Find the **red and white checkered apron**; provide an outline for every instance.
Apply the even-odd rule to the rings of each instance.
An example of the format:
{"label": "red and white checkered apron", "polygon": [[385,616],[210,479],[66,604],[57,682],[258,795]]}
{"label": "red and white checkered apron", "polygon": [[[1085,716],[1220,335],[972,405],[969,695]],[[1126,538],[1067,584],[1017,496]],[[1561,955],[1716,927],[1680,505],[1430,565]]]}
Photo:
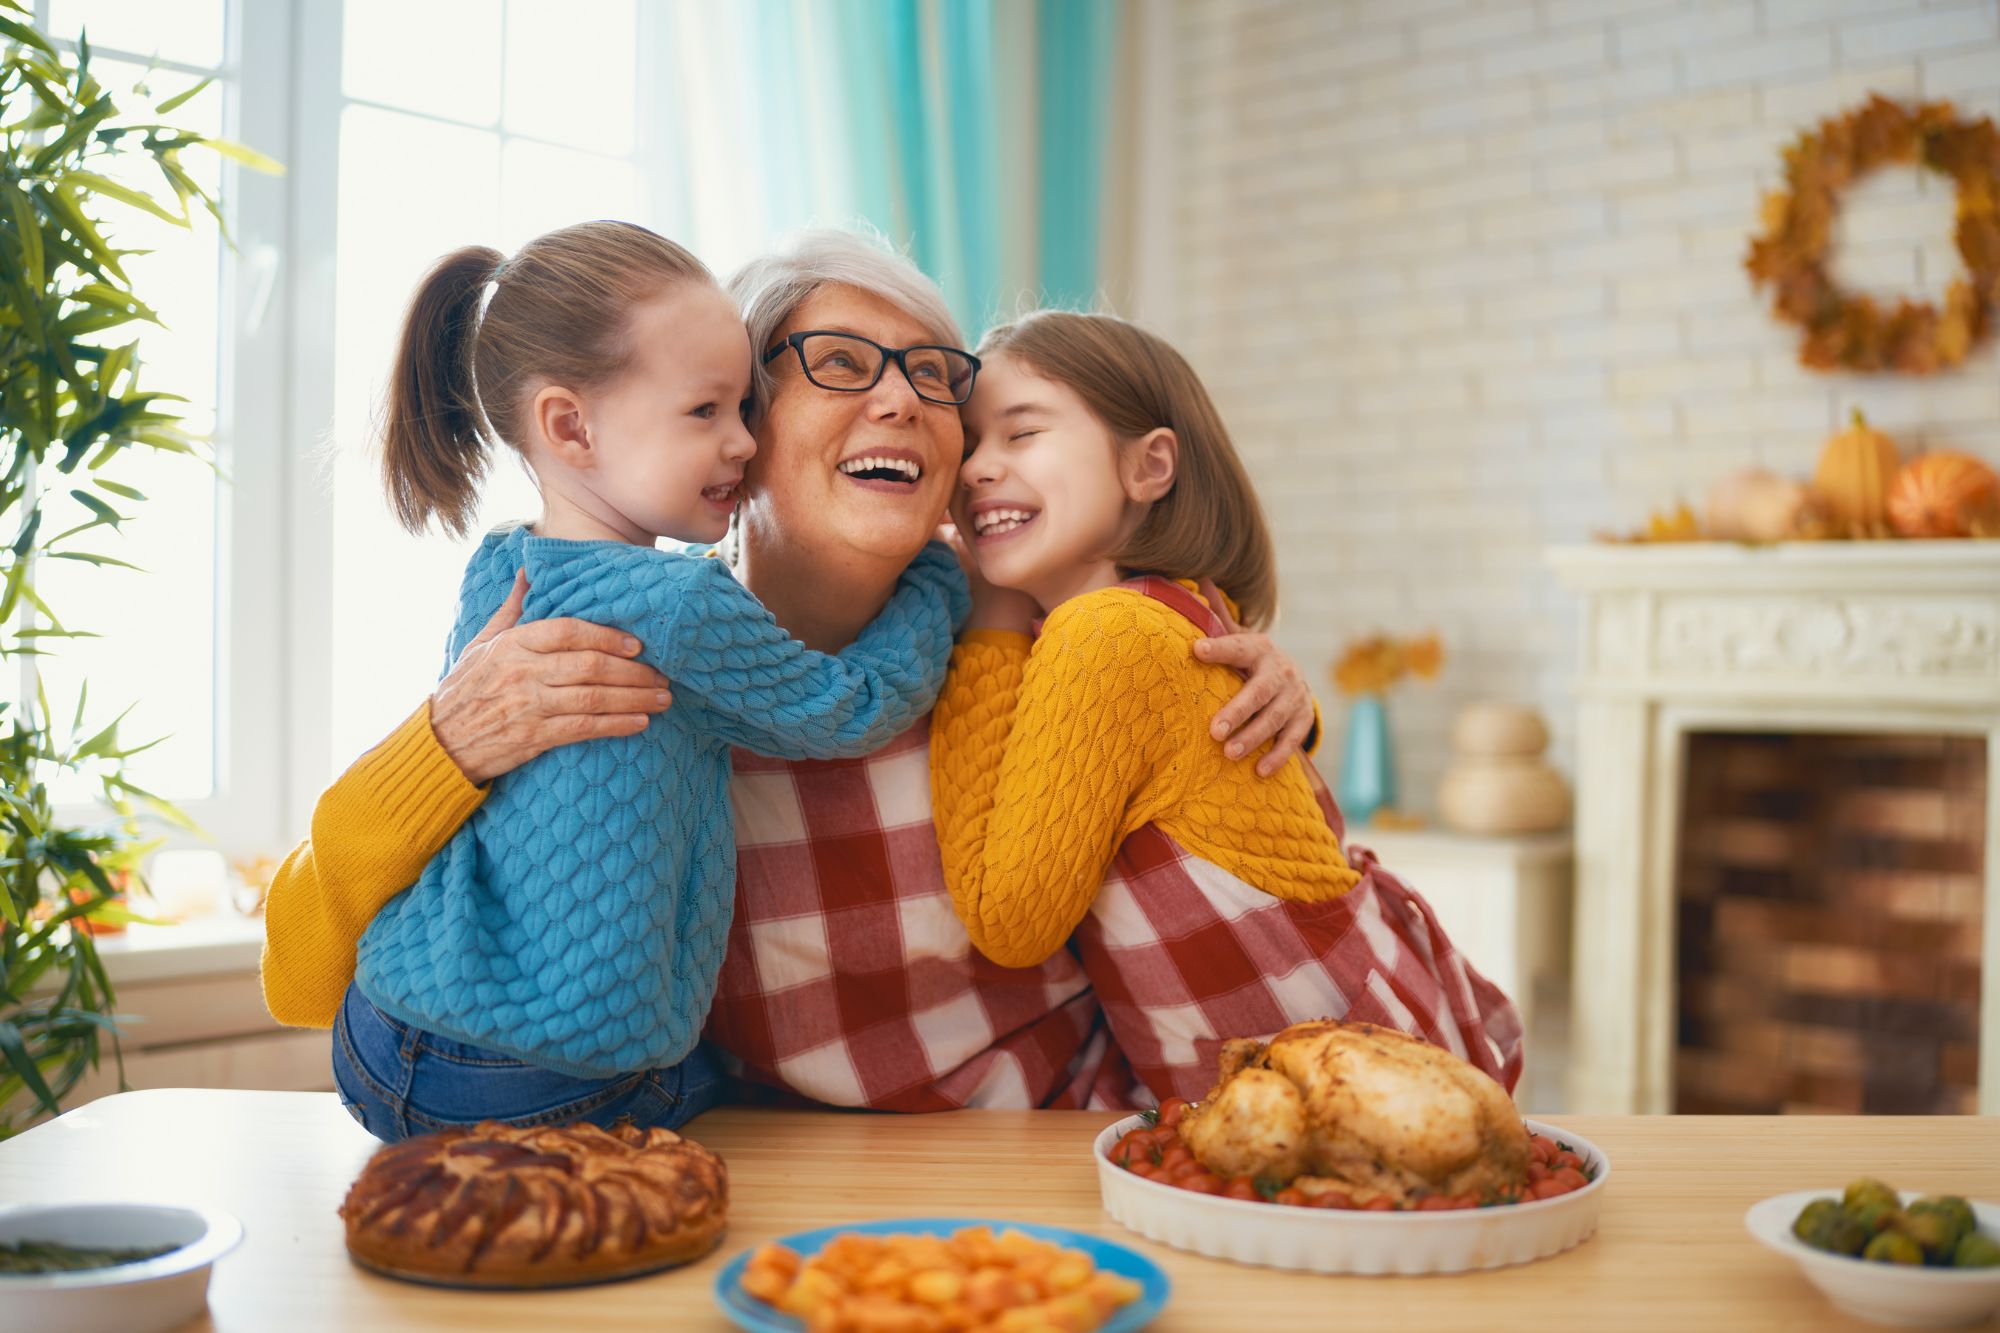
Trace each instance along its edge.
{"label": "red and white checkered apron", "polygon": [[1009,970],[974,952],[944,884],[930,798],[927,717],[882,749],[856,760],[784,761],[735,750],[732,784],[738,858],[736,909],[707,1031],[752,1082],[830,1105],[913,1112],[967,1107],[1119,1106],[1132,1078],[1110,1044],[1095,997],[1075,956],[1063,951],[1036,968]]}
{"label": "red and white checkered apron", "polygon": [[[1345,843],[1342,816],[1310,761],[1303,758],[1321,809],[1362,878],[1354,888],[1330,903],[1302,904],[1278,900],[1186,850],[1152,823],[1126,838],[1090,912],[1072,938],[1117,1043],[1139,1079],[1157,1096],[1202,1097],[1212,1085],[1223,1039],[1266,1036],[1296,1021],[1326,1017],[1365,1021],[1411,1033],[1470,1060],[1511,1092],[1522,1069],[1522,1028],[1513,1003],[1456,952],[1425,900],[1381,866],[1368,849]],[[1211,637],[1227,631],[1209,607],[1177,583],[1145,577],[1125,584],[1176,609]]]}

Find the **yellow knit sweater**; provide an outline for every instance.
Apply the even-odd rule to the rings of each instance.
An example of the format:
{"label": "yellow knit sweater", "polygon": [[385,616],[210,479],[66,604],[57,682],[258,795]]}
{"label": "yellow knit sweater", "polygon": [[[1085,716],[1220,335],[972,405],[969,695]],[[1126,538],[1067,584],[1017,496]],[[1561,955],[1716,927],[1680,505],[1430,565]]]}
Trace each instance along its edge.
{"label": "yellow knit sweater", "polygon": [[322,795],[314,811],[310,838],[294,850],[274,877],[267,900],[262,976],[266,1004],[278,1022],[299,1026],[331,1028],[354,970],[357,945],[369,922],[390,898],[416,881],[425,866],[484,799],[489,789],[470,784],[432,734],[428,701],[381,744],[358,760]]}
{"label": "yellow knit sweater", "polygon": [[1123,838],[1151,821],[1188,851],[1281,899],[1311,903],[1339,897],[1357,882],[1297,760],[1266,780],[1253,771],[1264,748],[1232,762],[1209,734],[1209,720],[1241,683],[1231,670],[1195,660],[1190,647],[1202,632],[1171,607],[1133,590],[1113,587],[1065,601],[1047,620],[1040,637],[981,630],[962,635],[931,726],[932,800],[946,879],[958,914],[981,953],[1004,966],[1034,966],[1061,948],[1089,909]]}

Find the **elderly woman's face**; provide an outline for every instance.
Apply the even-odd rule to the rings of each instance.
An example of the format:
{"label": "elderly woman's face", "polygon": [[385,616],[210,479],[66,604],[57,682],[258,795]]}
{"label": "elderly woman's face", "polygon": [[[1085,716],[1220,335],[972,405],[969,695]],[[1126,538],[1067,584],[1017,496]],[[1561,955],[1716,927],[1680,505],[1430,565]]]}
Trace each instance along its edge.
{"label": "elderly woman's face", "polygon": [[[933,534],[955,489],[963,438],[958,407],[922,399],[892,361],[872,389],[858,393],[822,389],[806,379],[797,356],[789,350],[769,364],[774,380],[773,399],[755,431],[759,448],[747,471],[745,523],[770,523],[794,542],[805,534],[869,554],[908,560]],[[856,333],[889,348],[940,341],[934,333],[890,301],[856,288],[829,284],[804,301],[773,337],[774,344],[798,330],[829,330]]]}

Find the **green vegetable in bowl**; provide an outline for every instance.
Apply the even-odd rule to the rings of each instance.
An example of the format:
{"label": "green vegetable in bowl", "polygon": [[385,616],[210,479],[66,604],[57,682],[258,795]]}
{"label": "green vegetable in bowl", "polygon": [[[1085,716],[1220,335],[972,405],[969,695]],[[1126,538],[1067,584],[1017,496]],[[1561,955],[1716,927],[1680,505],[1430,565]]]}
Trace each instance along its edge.
{"label": "green vegetable in bowl", "polygon": [[1896,1191],[1884,1182],[1873,1178],[1860,1178],[1847,1185],[1841,1203],[1845,1210],[1858,1216],[1863,1208],[1872,1204],[1900,1210],[1901,1200]]}
{"label": "green vegetable in bowl", "polygon": [[1843,1208],[1837,1206],[1820,1215],[1814,1224],[1800,1237],[1807,1245],[1832,1253],[1850,1256],[1859,1256],[1870,1241],[1870,1235],[1855,1218]]}
{"label": "green vegetable in bowl", "polygon": [[1983,1268],[2000,1267],[2000,1242],[1990,1236],[1976,1231],[1963,1237],[1958,1241],[1952,1257],[1952,1266],[1959,1268]]}
{"label": "green vegetable in bowl", "polygon": [[1933,1262],[1942,1262],[1952,1254],[1961,1236],[1954,1218],[1935,1210],[1918,1210],[1913,1207],[1896,1220],[1895,1227],[1897,1232],[1915,1242]]}
{"label": "green vegetable in bowl", "polygon": [[9,1275],[43,1274],[104,1268],[145,1261],[169,1253],[179,1247],[171,1245],[147,1248],[131,1248],[85,1247],[40,1240],[23,1240],[13,1244],[0,1243],[0,1276]]}
{"label": "green vegetable in bowl", "polygon": [[1925,1261],[1925,1251],[1915,1240],[1899,1232],[1889,1231],[1875,1236],[1868,1243],[1861,1257],[1869,1261],[1921,1266]]}
{"label": "green vegetable in bowl", "polygon": [[1949,1244],[1942,1248],[1948,1249],[1960,1239],[1975,1232],[1977,1228],[1975,1216],[1968,1202],[1960,1196],[1925,1196],[1911,1204],[1906,1211],[1913,1216],[1919,1214],[1937,1214],[1948,1222],[1951,1239]]}
{"label": "green vegetable in bowl", "polygon": [[1901,1208],[1891,1205],[1886,1205],[1878,1200],[1871,1199],[1858,1207],[1845,1210],[1852,1216],[1871,1237],[1885,1232],[1899,1224],[1903,1216]]}
{"label": "green vegetable in bowl", "polygon": [[1819,1198],[1808,1203],[1793,1224],[1792,1233],[1800,1240],[1812,1245],[1813,1232],[1824,1224],[1829,1216],[1840,1211],[1840,1204],[1829,1198]]}

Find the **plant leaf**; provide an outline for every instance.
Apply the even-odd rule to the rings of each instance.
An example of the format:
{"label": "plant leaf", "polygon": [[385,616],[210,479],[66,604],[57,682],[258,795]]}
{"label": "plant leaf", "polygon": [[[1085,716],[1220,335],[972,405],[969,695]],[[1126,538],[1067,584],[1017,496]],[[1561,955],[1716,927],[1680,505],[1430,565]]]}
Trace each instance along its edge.
{"label": "plant leaf", "polygon": [[60,1113],[61,1107],[29,1053],[18,1027],[12,1021],[0,1020],[0,1053],[46,1112],[52,1115]]}

